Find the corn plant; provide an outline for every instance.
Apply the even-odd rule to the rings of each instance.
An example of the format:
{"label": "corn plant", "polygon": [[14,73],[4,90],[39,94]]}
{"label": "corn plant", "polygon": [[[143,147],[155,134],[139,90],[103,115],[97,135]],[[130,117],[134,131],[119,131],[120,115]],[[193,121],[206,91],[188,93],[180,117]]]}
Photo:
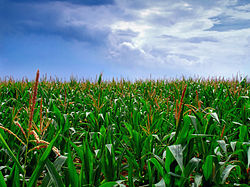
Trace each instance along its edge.
{"label": "corn plant", "polygon": [[0,83],[0,186],[123,186],[215,186],[226,185],[249,186],[250,144],[249,140],[250,108],[250,87],[249,80],[236,78],[228,81],[223,78],[205,79],[140,80],[133,82],[124,79],[108,81],[103,80],[101,75],[94,81],[80,81],[73,79],[67,82],[44,78],[39,80],[39,70],[35,81],[4,79]]}

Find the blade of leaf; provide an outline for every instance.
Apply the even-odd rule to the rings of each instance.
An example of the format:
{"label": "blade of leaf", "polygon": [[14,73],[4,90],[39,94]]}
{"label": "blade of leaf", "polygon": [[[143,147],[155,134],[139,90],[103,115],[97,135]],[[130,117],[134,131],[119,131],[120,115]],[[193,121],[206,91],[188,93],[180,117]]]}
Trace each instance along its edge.
{"label": "blade of leaf", "polygon": [[222,183],[223,184],[226,180],[230,173],[233,168],[237,166],[235,165],[228,165],[223,171],[221,175]]}
{"label": "blade of leaf", "polygon": [[182,171],[183,173],[183,156],[182,147],[179,143],[179,145],[174,145],[168,146],[169,149],[173,156],[176,160]]}
{"label": "blade of leaf", "polygon": [[107,150],[108,148],[110,155],[112,152],[111,153],[112,144],[106,144]]}
{"label": "blade of leaf", "polygon": [[195,128],[196,132],[199,133],[196,120],[196,117],[194,116],[189,115],[189,116],[191,120],[191,122]]}
{"label": "blade of leaf", "polygon": [[166,187],[163,177],[159,182],[154,185],[156,187]]}
{"label": "blade of leaf", "polygon": [[243,125],[241,126],[240,127],[239,140],[242,142],[250,140],[248,138],[248,127],[245,125]]}
{"label": "blade of leaf", "polygon": [[1,171],[0,172],[0,186],[3,187],[7,187],[6,182],[5,184],[4,178]]}
{"label": "blade of leaf", "polygon": [[202,167],[204,176],[207,181],[212,174],[213,168],[213,157],[212,155],[208,155],[206,158],[206,159]]}
{"label": "blade of leaf", "polygon": [[110,181],[112,182],[107,182],[99,186],[102,187],[112,187],[118,184],[116,183],[118,182],[116,182]]}
{"label": "blade of leaf", "polygon": [[73,160],[71,156],[71,153],[70,146],[68,143],[68,157],[67,161],[69,172],[70,181],[72,186],[76,186],[77,187],[78,185],[78,175],[76,169],[74,165]]}
{"label": "blade of leaf", "polygon": [[149,161],[153,163],[162,177],[164,176],[164,172],[163,167],[155,158],[151,158]]}
{"label": "blade of leaf", "polygon": [[57,171],[59,171],[65,162],[67,158],[68,157],[62,155],[60,156],[54,161],[54,165]]}
{"label": "blade of leaf", "polygon": [[247,151],[248,159],[248,167],[249,169],[250,161],[250,147],[248,147],[248,153]]}
{"label": "blade of leaf", "polygon": [[185,168],[184,171],[185,177],[188,177],[194,170],[194,169],[198,167],[198,165],[201,160],[202,159],[199,159],[195,157],[193,157],[188,163]]}
{"label": "blade of leaf", "polygon": [[220,123],[217,113],[210,113],[211,116],[219,123]]}
{"label": "blade of leaf", "polygon": [[58,172],[57,172],[55,167],[49,159],[47,158],[45,162],[45,164],[50,176],[53,181],[55,186],[58,187],[63,187],[64,185],[60,176]]}
{"label": "blade of leaf", "polygon": [[39,161],[29,181],[28,186],[29,187],[37,186],[35,185],[37,181],[37,180],[41,173],[44,167],[45,163],[45,162],[51,151],[60,133],[61,133],[61,129],[60,129],[55,137],[51,142],[47,148],[46,149]]}
{"label": "blade of leaf", "polygon": [[237,142],[233,141],[235,142],[230,142],[231,147],[234,153],[236,145]]}
{"label": "blade of leaf", "polygon": [[183,117],[183,120],[184,122],[182,126],[178,135],[177,136],[176,144],[183,144],[183,142],[185,142],[187,138],[187,136],[189,132],[190,122],[190,120],[189,115],[188,117],[187,115]]}
{"label": "blade of leaf", "polygon": [[99,76],[98,81],[98,82],[99,87],[102,81],[102,72]]}
{"label": "blade of leaf", "polygon": [[13,182],[13,186],[18,187],[20,187],[19,171],[19,169],[17,165],[15,164],[14,168],[15,167]]}
{"label": "blade of leaf", "polygon": [[148,170],[149,184],[149,186],[152,186],[153,182],[152,181],[153,176],[152,175],[152,171],[150,162],[147,162]]}
{"label": "blade of leaf", "polygon": [[84,159],[83,152],[83,150],[81,149],[70,140],[68,140],[71,145],[75,150],[82,161]]}
{"label": "blade of leaf", "polygon": [[164,165],[163,165],[155,158],[151,158],[149,161],[153,163],[156,168],[164,180],[165,184],[168,184],[169,182],[168,176],[164,169]]}
{"label": "blade of leaf", "polygon": [[195,184],[197,187],[201,186],[202,180],[202,175],[195,175],[194,181],[195,179]]}
{"label": "blade of leaf", "polygon": [[7,150],[13,160],[14,161],[21,172],[23,175],[24,171],[24,170],[21,166],[14,154],[11,150],[2,136],[1,132],[0,135],[0,139],[3,145]]}
{"label": "blade of leaf", "polygon": [[133,187],[134,186],[133,179],[133,167],[132,166],[133,164],[130,158],[128,157],[129,168],[128,173],[128,180],[129,186]]}
{"label": "blade of leaf", "polygon": [[218,141],[219,145],[224,152],[225,153],[227,154],[226,142],[223,140],[218,140],[217,143]]}
{"label": "blade of leaf", "polygon": [[[63,155],[60,156],[55,160],[53,164],[54,164],[54,166],[56,169],[56,171],[60,171],[61,168],[65,162],[67,158],[66,156],[61,156]],[[52,181],[50,175],[47,174],[44,178],[42,182],[42,187],[45,187],[50,186],[50,185]]]}

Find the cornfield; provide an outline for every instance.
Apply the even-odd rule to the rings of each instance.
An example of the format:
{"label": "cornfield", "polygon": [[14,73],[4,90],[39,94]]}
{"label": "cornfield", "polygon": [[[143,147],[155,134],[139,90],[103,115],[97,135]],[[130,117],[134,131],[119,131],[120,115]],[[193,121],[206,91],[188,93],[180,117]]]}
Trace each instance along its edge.
{"label": "cornfield", "polygon": [[1,80],[0,88],[0,186],[60,186],[96,186],[214,186],[224,185],[239,186],[248,186],[250,179],[249,175],[250,155],[249,127],[250,121],[250,85],[246,78],[239,80],[210,79],[150,80],[131,82],[127,80],[107,81],[102,80],[102,75],[95,81],[78,81],[73,79],[68,82],[53,80],[39,79],[39,70],[35,81],[27,81]]}

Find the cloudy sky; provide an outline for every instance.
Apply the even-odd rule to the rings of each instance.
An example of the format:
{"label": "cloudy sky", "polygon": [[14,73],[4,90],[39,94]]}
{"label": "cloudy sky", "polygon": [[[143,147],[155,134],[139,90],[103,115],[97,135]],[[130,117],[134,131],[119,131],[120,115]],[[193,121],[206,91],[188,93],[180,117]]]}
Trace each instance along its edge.
{"label": "cloudy sky", "polygon": [[101,71],[108,80],[114,77],[121,77],[130,79],[149,78],[164,78],[186,76],[200,76],[205,77],[218,76],[231,77],[237,73],[250,76],[250,0],[244,0],[109,0],[11,0],[0,0],[0,77],[9,76],[20,79],[25,76],[31,79],[35,76],[35,72],[39,68],[41,73],[68,80],[71,75],[80,78],[95,78]]}

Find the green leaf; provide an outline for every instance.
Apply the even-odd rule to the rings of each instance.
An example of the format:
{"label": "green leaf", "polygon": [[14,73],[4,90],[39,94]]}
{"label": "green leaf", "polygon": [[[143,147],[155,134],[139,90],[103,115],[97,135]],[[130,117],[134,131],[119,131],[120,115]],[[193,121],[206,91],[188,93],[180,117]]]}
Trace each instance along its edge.
{"label": "green leaf", "polygon": [[236,165],[228,165],[223,171],[221,175],[222,183],[221,181],[222,184],[225,183],[225,182],[231,171],[235,166],[236,168]]}
{"label": "green leaf", "polygon": [[243,125],[238,128],[240,128],[239,139],[241,142],[248,141],[249,140],[248,137],[248,129],[246,125]]}
{"label": "green leaf", "polygon": [[65,128],[67,128],[66,124],[65,126],[65,120],[61,112],[54,103],[53,106],[53,110],[56,116],[57,121],[60,128],[62,127],[63,128],[63,132],[66,130]]}
{"label": "green leaf", "polygon": [[107,144],[104,146],[106,146],[111,156],[112,151],[111,153],[112,144]]}
{"label": "green leaf", "polygon": [[162,177],[164,176],[164,169],[162,165],[154,158],[151,158],[149,161],[153,163]]}
{"label": "green leaf", "polygon": [[1,171],[0,172],[0,186],[3,187],[7,187],[6,183],[5,182],[4,178]]}
{"label": "green leaf", "polygon": [[73,146],[76,151],[82,162],[82,166],[81,167],[79,185],[87,184],[92,185],[90,184],[94,185],[95,183],[95,174],[98,175],[99,169],[94,170],[94,162],[96,161],[95,158],[95,153],[92,152],[89,146],[89,141],[88,143],[87,135],[84,141],[83,139],[83,146],[80,148],[75,145]]}
{"label": "green leaf", "polygon": [[128,162],[129,166],[128,171],[128,180],[129,186],[133,187],[134,186],[133,179],[133,163],[131,158],[129,156],[128,158]]}
{"label": "green leaf", "polygon": [[193,157],[188,163],[185,167],[184,172],[184,176],[186,177],[190,176],[190,175],[194,170],[194,169],[198,167],[198,165],[201,160],[202,159],[199,159],[195,157]]}
{"label": "green leaf", "polygon": [[53,164],[54,164],[54,168],[55,167],[57,171],[59,171],[65,162],[67,158],[68,157],[62,155],[60,156],[55,160]]}
{"label": "green leaf", "polygon": [[118,182],[112,182],[114,181],[110,182],[107,182],[99,186],[102,187],[112,187],[118,184],[116,183]]}
{"label": "green leaf", "polygon": [[[165,149],[167,150],[163,153],[167,156],[162,156],[165,157],[165,169],[167,174],[171,173],[169,172],[174,168],[171,168],[171,165],[175,159],[172,154],[170,150],[171,149]],[[171,178],[168,174],[165,179],[166,185],[169,186],[170,184],[170,182]]]}
{"label": "green leaf", "polygon": [[50,143],[48,147],[46,149],[39,161],[29,181],[28,186],[29,187],[37,186],[36,185],[37,180],[41,173],[44,167],[46,160],[48,157],[58,137],[61,132],[61,129],[60,129],[55,137]]}
{"label": "green leaf", "polygon": [[[168,175],[164,168],[164,166],[159,162],[161,161],[159,161],[155,158],[151,158],[149,161],[153,163],[157,170],[164,180],[166,185],[167,183],[168,185],[169,181]],[[167,158],[166,161],[167,163]]]}
{"label": "green leaf", "polygon": [[0,139],[3,145],[7,150],[9,154],[17,166],[21,172],[23,174],[24,174],[24,170],[21,166],[19,162],[12,151],[11,150],[2,136],[1,132],[0,134]]}
{"label": "green leaf", "polygon": [[201,186],[202,180],[202,175],[198,175],[200,174],[194,176],[196,177],[194,178],[195,182],[195,186],[197,187]]}
{"label": "green leaf", "polygon": [[68,115],[64,116],[65,118],[65,122],[63,126],[63,134],[69,131],[70,125],[69,119]]}
{"label": "green leaf", "polygon": [[152,186],[153,182],[153,179],[152,181],[153,177],[152,174],[151,163],[149,162],[147,162],[148,170],[149,186]]}
{"label": "green leaf", "polygon": [[217,113],[210,113],[210,114],[212,117],[213,118],[219,123],[220,123]]}
{"label": "green leaf", "polygon": [[237,142],[233,141],[235,142],[230,142],[231,147],[234,153],[236,145]]}
{"label": "green leaf", "polygon": [[166,185],[163,178],[162,178],[160,181],[153,186],[157,187],[166,187]]}
{"label": "green leaf", "polygon": [[102,72],[99,76],[98,81],[98,85],[100,85],[102,80]]}
{"label": "green leaf", "polygon": [[180,167],[183,173],[184,168],[183,167],[183,152],[182,147],[179,143],[179,145],[174,145],[168,146],[169,149],[175,159]]}
{"label": "green leaf", "polygon": [[219,145],[223,151],[223,152],[227,154],[226,142],[223,140],[218,140],[216,141],[220,144]]}
{"label": "green leaf", "polygon": [[250,147],[249,145],[247,153],[248,157],[248,169],[250,165]]}
{"label": "green leaf", "polygon": [[13,182],[13,186],[18,187],[20,187],[20,182],[19,173],[19,169],[15,163],[15,167],[14,165],[15,168]]}
{"label": "green leaf", "polygon": [[199,132],[196,120],[196,117],[194,116],[189,115],[190,119],[191,119],[191,123],[192,123],[194,127],[196,132],[199,134],[201,132]]}
{"label": "green leaf", "polygon": [[51,178],[53,182],[56,187],[63,187],[64,185],[60,176],[55,167],[48,158],[47,158],[45,162],[46,166],[46,167]]}
{"label": "green leaf", "polygon": [[73,147],[80,158],[82,161],[84,159],[83,152],[83,150],[81,149],[70,140],[68,138],[67,142],[68,140],[72,147]]}
{"label": "green leaf", "polygon": [[[65,162],[67,158],[66,156],[61,156],[63,155],[60,156],[55,160],[53,164],[56,169],[57,173],[58,172],[62,169],[61,168]],[[50,186],[50,185],[52,181],[51,176],[47,174],[44,178],[42,182],[42,187],[45,187]]]}
{"label": "green leaf", "polygon": [[73,161],[71,154],[70,146],[68,142],[68,150],[67,148],[68,153],[67,164],[68,164],[69,176],[70,182],[72,186],[73,187],[73,186],[76,187],[78,186],[78,175],[75,167]]}
{"label": "green leaf", "polygon": [[176,144],[182,144],[183,146],[183,142],[184,144],[186,140],[187,142],[187,136],[189,132],[190,123],[190,119],[189,116],[185,115],[187,116],[184,116],[183,120],[184,122],[182,128],[180,130],[179,134],[177,136]]}
{"label": "green leaf", "polygon": [[206,180],[208,180],[212,174],[213,168],[213,157],[212,155],[208,155],[206,158],[204,163],[202,167],[204,176]]}
{"label": "green leaf", "polygon": [[188,137],[192,138],[195,137],[213,137],[215,135],[203,134],[192,134]]}

